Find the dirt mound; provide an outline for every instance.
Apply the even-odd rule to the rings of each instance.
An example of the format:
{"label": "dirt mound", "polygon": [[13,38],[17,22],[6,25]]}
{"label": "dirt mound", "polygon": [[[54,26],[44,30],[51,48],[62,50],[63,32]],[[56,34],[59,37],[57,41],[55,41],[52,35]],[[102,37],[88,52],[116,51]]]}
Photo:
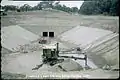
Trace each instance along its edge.
{"label": "dirt mound", "polygon": [[33,41],[38,39],[40,37],[36,35],[25,29],[20,27],[21,26],[15,25],[12,26],[4,27],[1,29],[1,37],[2,41],[1,39],[2,48],[3,47],[10,50],[11,51],[17,51],[17,48],[21,45],[27,44],[31,42],[29,41]]}

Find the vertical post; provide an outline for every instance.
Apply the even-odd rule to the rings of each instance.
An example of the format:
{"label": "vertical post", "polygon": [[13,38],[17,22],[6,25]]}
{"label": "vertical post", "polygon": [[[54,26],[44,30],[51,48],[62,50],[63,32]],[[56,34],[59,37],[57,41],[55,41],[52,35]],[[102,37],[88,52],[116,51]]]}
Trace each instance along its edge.
{"label": "vertical post", "polygon": [[87,55],[85,53],[85,67],[87,67]]}
{"label": "vertical post", "polygon": [[59,43],[57,43],[57,50],[56,51],[58,57],[59,49]]}

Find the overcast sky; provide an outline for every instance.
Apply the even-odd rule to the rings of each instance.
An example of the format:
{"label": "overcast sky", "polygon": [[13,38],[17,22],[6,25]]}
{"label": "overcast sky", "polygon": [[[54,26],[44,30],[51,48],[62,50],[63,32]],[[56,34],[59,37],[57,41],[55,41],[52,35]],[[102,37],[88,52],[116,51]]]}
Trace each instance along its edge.
{"label": "overcast sky", "polygon": [[[29,4],[30,6],[34,6],[38,4],[38,3],[42,1],[12,1],[6,0],[2,0],[1,5],[12,5],[21,6],[25,4]],[[61,6],[62,5],[66,5],[68,7],[76,7],[80,8],[80,7],[84,1],[60,1]]]}

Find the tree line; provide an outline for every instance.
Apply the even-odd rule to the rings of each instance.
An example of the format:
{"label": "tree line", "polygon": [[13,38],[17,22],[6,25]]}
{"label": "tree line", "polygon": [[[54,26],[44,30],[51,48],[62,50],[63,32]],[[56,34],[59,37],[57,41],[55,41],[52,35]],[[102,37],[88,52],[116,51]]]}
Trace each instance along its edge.
{"label": "tree line", "polygon": [[89,15],[101,14],[106,15],[118,16],[119,14],[118,15],[119,7],[119,0],[88,0],[90,1],[85,1],[82,5],[80,9],[79,13]]}
{"label": "tree line", "polygon": [[[50,8],[60,10],[67,12],[78,12],[79,9],[77,7],[73,7],[71,8],[64,5],[60,5],[59,2],[56,2],[53,6],[54,1],[47,1],[49,2],[45,1],[43,1],[37,4],[37,5],[33,7],[27,4],[24,4],[24,5],[20,7],[12,5],[6,5],[1,7],[4,9],[5,9],[5,11],[11,10],[12,11],[19,11],[17,12],[23,11],[21,12],[26,11],[30,11],[37,10],[41,10],[45,8]],[[44,4],[45,4],[45,5],[44,6]]]}
{"label": "tree line", "polygon": [[87,15],[95,15],[100,14],[107,15],[118,16],[118,9],[119,5],[118,0],[90,0],[88,1],[84,1],[81,7],[80,8],[79,10],[77,7],[71,7],[71,8],[64,5],[61,5],[59,1],[58,2],[54,2],[56,3],[54,4],[53,5],[54,1],[43,1],[39,3],[35,6],[33,7],[27,4],[24,4],[24,5],[20,7],[12,5],[6,5],[1,7],[4,9],[5,9],[5,11],[11,10],[12,11],[17,11],[19,12],[28,11],[41,10],[46,8],[50,8],[59,10],[64,11],[70,13],[77,13]]}

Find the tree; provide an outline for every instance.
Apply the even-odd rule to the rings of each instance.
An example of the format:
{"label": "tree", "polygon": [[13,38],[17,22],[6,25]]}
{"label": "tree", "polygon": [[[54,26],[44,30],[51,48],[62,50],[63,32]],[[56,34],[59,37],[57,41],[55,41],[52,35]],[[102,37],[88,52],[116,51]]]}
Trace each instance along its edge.
{"label": "tree", "polygon": [[118,0],[95,0],[97,1],[93,0],[89,0],[91,1],[84,1],[84,2],[80,8],[79,13],[84,14],[90,15],[93,14],[99,14],[112,15],[118,15],[118,11],[117,13],[118,9],[118,4],[119,6]]}
{"label": "tree", "polygon": [[113,0],[111,4],[110,10],[110,14],[113,15],[119,15],[119,1],[117,0]]}
{"label": "tree", "polygon": [[20,10],[24,11],[28,11],[32,10],[32,7],[30,5],[26,4],[25,4],[24,5],[20,7]]}
{"label": "tree", "polygon": [[36,6],[34,7],[38,10],[42,10],[42,6],[41,2]]}
{"label": "tree", "polygon": [[64,4],[62,7],[62,11],[66,11],[66,7],[67,8]]}
{"label": "tree", "polygon": [[71,10],[72,8],[72,12],[78,12],[78,8],[76,7],[72,7]]}
{"label": "tree", "polygon": [[11,10],[12,11],[16,11],[17,10],[17,6],[11,5],[6,5],[2,7],[4,8],[2,9],[5,9],[5,11]]}
{"label": "tree", "polygon": [[85,1],[87,2],[84,2],[80,8],[80,9],[79,13],[88,15],[93,13],[93,11],[95,7],[92,6],[94,6],[94,2],[90,1]]}
{"label": "tree", "polygon": [[[32,6],[32,10],[38,10],[39,9],[38,6],[34,6],[33,8]],[[40,9],[41,9],[41,8],[40,7]]]}
{"label": "tree", "polygon": [[54,1],[44,1],[44,0],[38,4],[39,7],[44,8],[53,8],[53,5]]}

